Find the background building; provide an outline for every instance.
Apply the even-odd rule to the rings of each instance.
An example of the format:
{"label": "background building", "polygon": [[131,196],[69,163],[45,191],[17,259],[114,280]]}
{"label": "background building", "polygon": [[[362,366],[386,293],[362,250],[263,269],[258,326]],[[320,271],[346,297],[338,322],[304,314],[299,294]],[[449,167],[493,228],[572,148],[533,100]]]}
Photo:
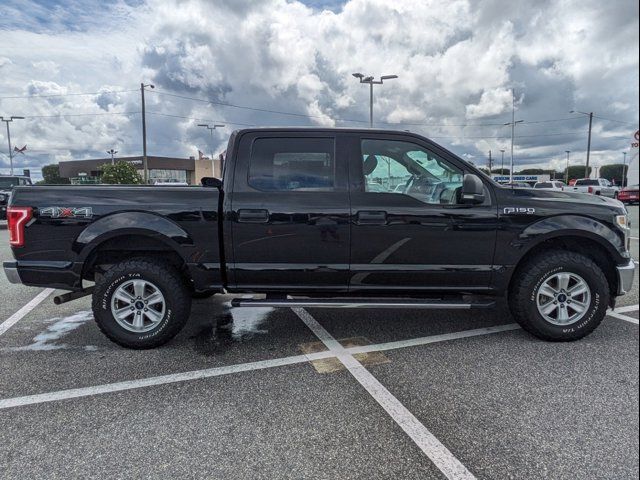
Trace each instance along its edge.
{"label": "background building", "polygon": [[[196,159],[195,157],[185,158],[162,157],[156,156],[147,156],[149,175],[149,182],[152,183],[156,180],[174,179],[194,185],[199,184],[202,177],[209,176],[220,177],[220,158],[216,158],[213,162],[209,158]],[[100,183],[102,165],[111,163],[111,157],[70,161],[63,161],[59,163],[60,177],[70,179],[72,184],[95,183]],[[116,158],[116,162],[126,161],[133,164],[140,175],[144,176],[142,155]]]}

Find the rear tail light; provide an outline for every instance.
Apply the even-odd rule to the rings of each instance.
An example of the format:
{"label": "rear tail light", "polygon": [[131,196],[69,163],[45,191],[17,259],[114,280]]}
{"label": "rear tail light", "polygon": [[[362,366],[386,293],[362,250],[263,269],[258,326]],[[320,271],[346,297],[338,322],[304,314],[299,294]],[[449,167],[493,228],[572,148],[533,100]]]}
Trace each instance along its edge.
{"label": "rear tail light", "polygon": [[588,193],[593,193],[594,190],[593,187],[589,186],[588,189]]}
{"label": "rear tail light", "polygon": [[8,207],[6,212],[7,216],[7,224],[9,232],[9,242],[12,247],[24,247],[24,229],[26,224],[32,217],[32,207]]}

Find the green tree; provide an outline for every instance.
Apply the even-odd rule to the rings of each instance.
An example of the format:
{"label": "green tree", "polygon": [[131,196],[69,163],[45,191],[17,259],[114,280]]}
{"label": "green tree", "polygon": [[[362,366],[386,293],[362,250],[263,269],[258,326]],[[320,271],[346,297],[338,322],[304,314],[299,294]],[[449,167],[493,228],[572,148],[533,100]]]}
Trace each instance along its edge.
{"label": "green tree", "polygon": [[111,184],[142,184],[143,180],[141,176],[137,171],[134,165],[128,162],[123,161],[119,161],[114,164],[105,164],[101,166],[102,174],[101,179],[102,183]]}
{"label": "green tree", "polygon": [[510,171],[510,169],[506,168],[502,169],[498,168],[494,169],[492,171],[493,174],[505,175],[509,175]]}
{"label": "green tree", "polygon": [[605,165],[601,167],[599,173],[600,177],[605,178],[610,181],[615,181],[615,185],[622,185],[623,178],[624,176],[623,172],[624,166],[623,164],[612,164],[610,165]]}
{"label": "green tree", "polygon": [[59,168],[59,164],[50,164],[42,167],[42,172],[43,180],[40,182],[36,182],[39,184],[70,184],[70,180],[68,178],[64,178],[60,177]]}
{"label": "green tree", "polygon": [[[573,165],[575,166],[570,166],[568,169],[568,177],[571,181],[571,179],[576,179],[585,178],[585,167],[582,165]],[[588,171],[588,175],[590,175],[592,171],[592,167],[589,167]],[[565,168],[565,175],[567,170]]]}

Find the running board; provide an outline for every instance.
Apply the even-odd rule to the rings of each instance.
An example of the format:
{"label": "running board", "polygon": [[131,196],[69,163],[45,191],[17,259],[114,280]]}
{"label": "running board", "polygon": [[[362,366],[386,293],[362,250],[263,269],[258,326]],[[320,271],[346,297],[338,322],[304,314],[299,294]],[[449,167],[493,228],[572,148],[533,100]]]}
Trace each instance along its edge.
{"label": "running board", "polygon": [[417,300],[409,299],[399,300],[391,299],[387,300],[363,299],[270,299],[234,298],[231,302],[231,307],[272,307],[276,308],[280,307],[287,308],[301,307],[316,308],[401,308],[424,309],[460,309],[462,310],[491,308],[495,306],[495,301],[476,302],[472,302],[433,300]]}

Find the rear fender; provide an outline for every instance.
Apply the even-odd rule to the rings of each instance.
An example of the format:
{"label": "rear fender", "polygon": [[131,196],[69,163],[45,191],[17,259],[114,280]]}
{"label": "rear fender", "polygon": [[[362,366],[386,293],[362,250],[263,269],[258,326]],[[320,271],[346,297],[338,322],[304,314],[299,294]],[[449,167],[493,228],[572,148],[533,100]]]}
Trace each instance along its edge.
{"label": "rear fender", "polygon": [[145,212],[123,212],[103,217],[88,226],[76,239],[72,248],[78,256],[78,261],[83,262],[98,245],[112,238],[125,235],[138,235],[149,236],[166,244],[169,248],[177,253],[187,262],[188,253],[194,245],[193,240],[189,234],[177,224],[166,218],[156,214]]}

